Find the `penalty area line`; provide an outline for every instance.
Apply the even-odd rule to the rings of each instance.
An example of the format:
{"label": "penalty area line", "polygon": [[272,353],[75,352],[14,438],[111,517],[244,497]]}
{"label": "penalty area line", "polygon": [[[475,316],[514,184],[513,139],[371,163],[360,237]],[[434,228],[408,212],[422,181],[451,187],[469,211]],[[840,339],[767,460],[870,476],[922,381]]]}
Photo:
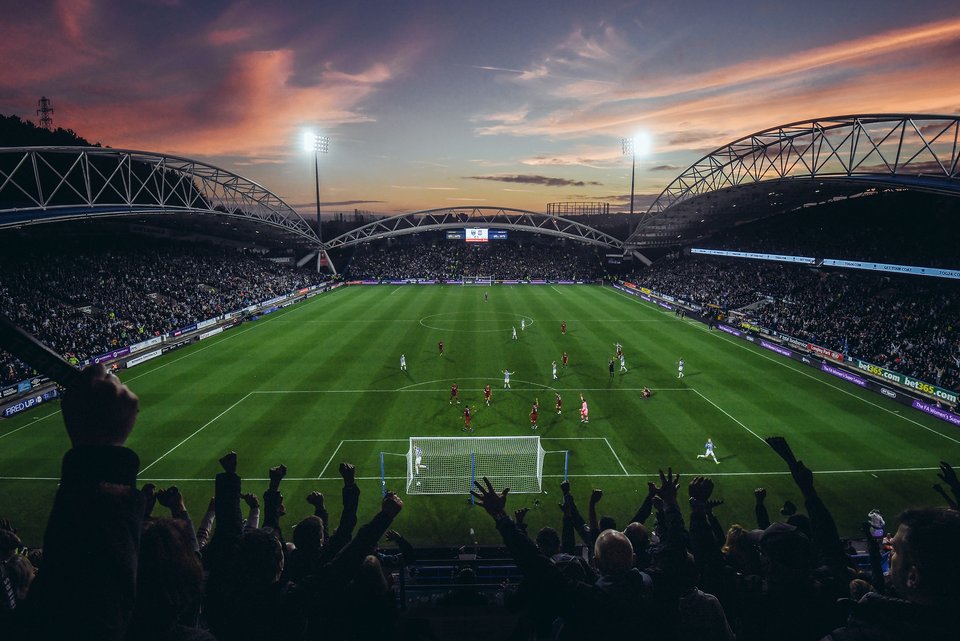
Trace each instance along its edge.
{"label": "penalty area line", "polygon": [[151,463],[140,470],[140,475],[141,474],[150,468],[189,440],[194,436],[210,425],[241,403],[251,395],[250,392],[229,407],[188,436]]}
{"label": "penalty area line", "polygon": [[316,479],[321,479],[332,461],[342,446],[345,441],[341,440],[337,447]]}
{"label": "penalty area line", "polygon": [[691,388],[698,395],[716,408],[740,426],[765,444],[767,444],[765,440],[737,419],[735,418],[711,400],[695,389]]}
{"label": "penalty area line", "polygon": [[630,475],[625,468],[621,460],[610,443],[607,438],[603,437],[603,439],[614,456],[623,471],[623,476],[630,476]]}

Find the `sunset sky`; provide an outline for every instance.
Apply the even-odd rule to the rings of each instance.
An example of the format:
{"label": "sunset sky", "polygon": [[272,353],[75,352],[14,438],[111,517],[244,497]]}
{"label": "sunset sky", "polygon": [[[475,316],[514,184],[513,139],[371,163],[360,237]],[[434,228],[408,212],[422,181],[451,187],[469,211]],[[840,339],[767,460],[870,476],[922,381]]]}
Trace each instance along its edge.
{"label": "sunset sky", "polygon": [[[683,2],[576,1],[294,0],[284,2],[243,0],[0,0],[0,112],[34,120],[39,96],[51,98],[55,124],[106,145],[187,156],[229,169],[256,181],[305,213],[314,209],[313,160],[302,148],[302,132],[311,128],[330,137],[330,152],[319,161],[324,212],[361,210],[394,213],[449,206],[506,206],[542,212],[549,201],[604,200],[617,209],[629,206],[630,160],[622,155],[620,139],[642,131],[652,138],[652,152],[637,159],[637,194],[655,195],[696,159],[731,140],[771,126],[814,117],[877,112],[960,114],[960,2],[952,0],[809,2],[687,0]],[[638,209],[653,199],[639,197]]]}

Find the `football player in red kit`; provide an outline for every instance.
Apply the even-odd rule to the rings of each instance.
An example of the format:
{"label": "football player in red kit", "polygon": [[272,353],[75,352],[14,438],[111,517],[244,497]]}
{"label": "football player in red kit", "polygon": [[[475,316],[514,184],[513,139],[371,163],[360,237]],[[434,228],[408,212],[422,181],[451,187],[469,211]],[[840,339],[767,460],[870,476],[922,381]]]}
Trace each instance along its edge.
{"label": "football player in red kit", "polygon": [[458,398],[458,387],[457,383],[453,383],[451,387],[450,394],[450,404],[453,404],[455,400],[458,405],[460,402]]}
{"label": "football player in red kit", "polygon": [[565,352],[563,352],[562,357],[561,363],[562,367],[566,368],[568,363],[568,354]]}
{"label": "football player in red kit", "polygon": [[562,399],[560,394],[556,392],[555,397],[556,397],[555,404],[556,412],[558,415],[561,414],[562,408]]}
{"label": "football player in red kit", "polygon": [[538,405],[535,403],[532,407],[530,414],[531,429],[535,430],[538,429]]}
{"label": "football player in red kit", "polygon": [[484,389],[484,395],[485,401],[487,406],[490,406],[491,402],[491,396],[492,394],[491,387],[488,383]]}
{"label": "football player in red kit", "polygon": [[563,322],[561,324],[561,334],[565,335],[566,331],[566,324],[567,323]]}
{"label": "football player in red kit", "polygon": [[466,406],[463,412],[464,422],[464,426],[463,431],[467,431],[472,432],[474,431],[471,425],[472,415],[470,407]]}

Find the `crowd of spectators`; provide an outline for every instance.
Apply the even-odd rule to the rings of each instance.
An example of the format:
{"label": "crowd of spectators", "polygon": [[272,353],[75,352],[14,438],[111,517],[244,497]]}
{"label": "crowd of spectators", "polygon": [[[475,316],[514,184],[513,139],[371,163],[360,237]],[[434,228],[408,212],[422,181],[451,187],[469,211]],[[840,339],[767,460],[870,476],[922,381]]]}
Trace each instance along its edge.
{"label": "crowd of spectators", "polygon": [[793,255],[954,269],[960,269],[960,259],[952,230],[960,213],[960,201],[955,197],[930,195],[907,191],[888,192],[830,203],[723,230],[697,245],[704,248]]}
{"label": "crowd of spectators", "polygon": [[955,282],[925,277],[880,274],[843,269],[814,269],[786,264],[739,259],[688,258],[661,261],[633,278],[638,284],[701,306],[713,305],[724,311],[739,310],[755,324],[837,351],[945,388],[960,390],[960,289]]}
{"label": "crowd of spectators", "polygon": [[362,245],[353,255],[346,270],[347,277],[353,279],[396,279],[415,278],[439,280],[444,279],[456,280],[468,276],[486,276],[497,280],[510,279],[524,280],[539,279],[592,281],[602,278],[605,274],[601,257],[594,248],[577,244],[518,244],[508,241],[494,241],[484,244],[469,244],[462,241],[449,240],[436,243],[417,243]]}
{"label": "crowd of spectators", "polygon": [[[0,635],[4,639],[159,640],[219,641],[478,638],[476,625],[496,623],[482,638],[521,639],[644,638],[677,641],[847,641],[955,639],[955,612],[960,603],[960,481],[951,465],[941,461],[937,491],[948,506],[905,510],[891,539],[877,513],[863,523],[870,563],[854,564],[817,489],[816,476],[778,436],[766,442],[783,459],[805,510],[785,501],[781,521],[771,520],[763,487],[753,493],[755,524],[722,525],[713,481],[702,476],[690,480],[684,500],[679,475],[662,471],[621,531],[618,516],[598,514],[604,492],[591,490],[587,518],[580,513],[569,481],[560,484],[559,530],[547,525],[531,538],[525,522],[527,508],[508,511],[509,490],[478,482],[473,495],[490,517],[523,579],[491,601],[474,588],[475,574],[461,569],[454,589],[435,602],[434,609],[463,618],[450,635],[436,635],[429,612],[401,613],[388,569],[398,556],[377,547],[382,537],[396,544],[403,566],[415,561],[417,549],[390,527],[405,506],[397,493],[385,492],[375,515],[357,530],[360,493],[354,466],[341,462],[341,505],[329,508],[317,491],[306,497],[315,512],[290,529],[284,525],[283,464],[271,468],[263,496],[242,493],[239,459],[233,451],[222,456],[212,499],[199,523],[194,523],[178,487],[136,486],[140,459],[125,444],[135,427],[140,399],[100,365],[88,367],[62,400],[63,421],[70,441],[41,550],[25,550],[11,521],[0,520]],[[889,573],[884,574],[881,545],[889,547]],[[335,530],[329,520],[332,509],[341,511]],[[155,516],[159,504],[169,515]]]}
{"label": "crowd of spectators", "polygon": [[[169,245],[148,246],[92,252],[36,250],[6,253],[0,257],[0,312],[62,355],[77,361],[172,331],[324,280],[321,275],[268,261],[249,253],[213,247]],[[0,386],[27,378],[32,372],[13,357],[0,351]]]}

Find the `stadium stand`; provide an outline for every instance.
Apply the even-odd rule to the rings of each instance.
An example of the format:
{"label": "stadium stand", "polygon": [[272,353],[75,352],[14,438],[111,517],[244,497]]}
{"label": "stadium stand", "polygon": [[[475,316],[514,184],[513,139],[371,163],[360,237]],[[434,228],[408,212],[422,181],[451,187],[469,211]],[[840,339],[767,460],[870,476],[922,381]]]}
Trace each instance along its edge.
{"label": "stadium stand", "polygon": [[[848,269],[816,268],[744,259],[699,258],[676,251],[648,268],[625,277],[643,286],[699,306],[715,306],[724,313],[739,310],[754,324],[798,338],[946,388],[960,390],[960,288],[956,280],[859,271]],[[701,242],[697,248],[866,261],[891,264],[952,269],[960,267],[952,233],[931,234],[930,230],[954,228],[957,212],[957,199],[895,192],[833,203],[730,229]],[[909,216],[922,211],[923,224],[910,224]]]}
{"label": "stadium stand", "polygon": [[412,278],[435,279],[456,279],[472,275],[483,275],[498,279],[559,279],[589,281],[601,279],[604,275],[603,266],[594,248],[571,244],[517,244],[510,242],[480,245],[468,245],[462,242],[440,241],[433,243],[419,241],[392,245],[361,246],[354,254],[346,271],[346,277],[353,279],[397,279]]}
{"label": "stadium stand", "polygon": [[[31,246],[5,252],[0,258],[0,311],[60,354],[76,361],[181,328],[196,322],[245,307],[325,280],[325,276],[271,262],[251,253],[233,249],[141,241],[103,251],[76,248],[72,251]],[[31,375],[32,371],[11,356],[0,352],[0,384],[14,383]]]}

